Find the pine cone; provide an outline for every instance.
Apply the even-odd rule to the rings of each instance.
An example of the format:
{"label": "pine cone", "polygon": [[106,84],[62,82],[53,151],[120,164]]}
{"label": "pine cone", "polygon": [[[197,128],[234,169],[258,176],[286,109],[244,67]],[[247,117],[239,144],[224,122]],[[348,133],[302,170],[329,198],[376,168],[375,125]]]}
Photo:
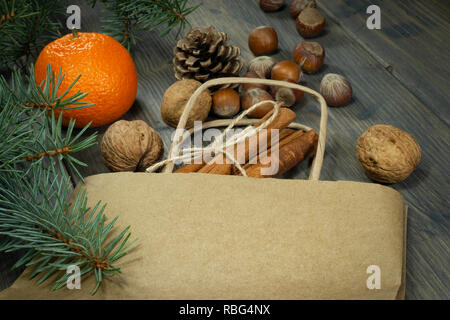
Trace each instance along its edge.
{"label": "pine cone", "polygon": [[[194,79],[203,82],[214,78],[234,76],[238,76],[244,64],[244,62],[239,58],[241,49],[235,46],[226,44],[229,38],[228,35],[222,32],[214,33],[214,27],[208,26],[202,31],[198,28],[191,29],[187,34],[185,38],[178,41],[174,49],[174,56],[173,63],[176,80],[187,79]],[[237,84],[225,85],[222,87],[237,87]]]}

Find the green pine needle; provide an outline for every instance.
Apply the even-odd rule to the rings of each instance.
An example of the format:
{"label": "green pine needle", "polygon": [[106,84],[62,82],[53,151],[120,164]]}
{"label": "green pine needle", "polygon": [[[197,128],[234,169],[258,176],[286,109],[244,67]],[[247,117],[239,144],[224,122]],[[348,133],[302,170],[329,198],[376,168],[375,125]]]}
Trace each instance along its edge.
{"label": "green pine needle", "polygon": [[[110,1],[103,1],[107,15],[102,21],[104,31],[119,41],[130,50],[131,45],[135,45],[139,38],[136,33],[141,30],[149,31],[153,31],[157,29],[162,29],[160,36],[164,36],[178,26],[177,36],[189,23],[185,17],[196,10],[201,4],[189,7],[189,0],[162,0],[158,1],[150,0],[137,0],[133,1],[125,0],[112,0]],[[95,6],[96,0],[91,0],[90,3]]]}
{"label": "green pine needle", "polygon": [[[61,36],[64,19],[67,18],[64,2],[60,0],[0,0],[0,70],[17,67],[23,70],[34,60],[45,45],[51,41]],[[185,18],[202,4],[188,6],[189,0],[137,0],[133,1],[125,0],[103,0],[104,10],[108,15],[103,19],[103,31],[111,35],[129,49],[139,40],[137,33],[140,30],[152,31],[160,28],[162,37],[178,26],[178,35],[189,23]],[[87,0],[94,7],[97,0]]]}
{"label": "green pine needle", "polygon": [[31,60],[34,60],[42,48],[50,41],[60,36],[60,31],[62,24],[58,18],[62,18],[65,13],[65,9],[61,4],[61,0],[54,0],[50,1],[46,0],[0,0],[0,69],[15,67],[23,68],[27,66]]}

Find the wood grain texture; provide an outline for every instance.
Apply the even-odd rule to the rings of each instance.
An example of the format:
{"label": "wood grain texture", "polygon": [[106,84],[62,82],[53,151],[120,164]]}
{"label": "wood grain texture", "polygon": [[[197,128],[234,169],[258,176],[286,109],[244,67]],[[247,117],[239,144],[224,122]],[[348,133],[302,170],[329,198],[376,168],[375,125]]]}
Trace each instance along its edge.
{"label": "wood grain texture", "polygon": [[[328,1],[318,0],[326,13],[367,50],[397,79],[403,84],[431,110],[448,124],[450,119],[450,109],[448,105],[450,98],[450,92],[448,88],[448,81],[450,77],[450,70],[447,65],[450,58],[450,43],[447,38],[450,31],[450,5],[448,1],[442,0],[421,1],[413,0],[394,1],[386,0],[377,1],[361,0],[342,0]],[[370,30],[365,27],[367,18],[366,9],[370,4],[377,4],[381,10],[381,30]]]}
{"label": "wood grain texture", "polygon": [[[402,194],[409,207],[408,220],[406,298],[411,299],[450,299],[449,258],[449,180],[448,176],[450,131],[448,125],[449,79],[448,44],[437,41],[449,33],[448,22],[442,22],[449,9],[447,2],[394,1],[380,1],[382,12],[382,30],[374,31],[366,30],[365,9],[371,1],[356,0],[320,1],[320,7],[327,17],[326,32],[314,40],[320,42],[326,49],[325,64],[319,74],[303,76],[302,84],[317,90],[324,74],[330,72],[343,74],[353,86],[353,98],[350,104],[341,108],[330,108],[327,144],[321,180],[333,180],[370,181],[363,172],[356,157],[355,147],[358,136],[370,126],[379,123],[394,125],[411,133],[422,146],[423,157],[418,169],[406,180],[391,186]],[[231,42],[241,48],[243,57],[247,62],[254,57],[247,47],[247,36],[252,29],[261,25],[271,25],[277,30],[279,37],[279,51],[272,56],[278,60],[291,59],[292,49],[302,39],[298,34],[286,8],[276,13],[263,13],[254,1],[230,0],[209,0],[188,18],[193,26],[213,25],[217,30],[228,33]],[[173,130],[162,122],[159,109],[163,93],[174,81],[171,62],[173,47],[176,43],[175,32],[161,39],[157,32],[140,34],[142,39],[132,51],[138,72],[139,85],[136,103],[123,118],[129,120],[140,119],[145,121],[159,132],[167,151]],[[294,109],[300,122],[318,130],[320,113],[313,98],[307,96],[302,103]],[[107,171],[97,146],[76,156],[90,165],[81,172],[85,176]],[[99,7],[93,9],[82,5],[82,31],[100,31]],[[309,164],[305,162],[285,174],[284,178],[307,179]],[[425,64],[424,56],[433,55],[432,66]],[[419,38],[428,42],[423,46],[416,45]],[[100,134],[99,141],[106,127],[97,130]]]}

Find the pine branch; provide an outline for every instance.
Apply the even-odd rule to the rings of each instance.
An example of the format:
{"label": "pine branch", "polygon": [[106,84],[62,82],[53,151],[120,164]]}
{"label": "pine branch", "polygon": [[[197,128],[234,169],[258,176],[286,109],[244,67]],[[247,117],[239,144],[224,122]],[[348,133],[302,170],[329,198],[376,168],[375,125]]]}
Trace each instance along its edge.
{"label": "pine branch", "polygon": [[[40,51],[48,42],[61,36],[60,32],[62,25],[58,18],[64,17],[65,9],[61,4],[61,0],[0,0],[0,70],[16,67],[24,68],[35,59]],[[107,16],[102,21],[104,25],[103,30],[118,40],[128,49],[139,40],[137,32],[141,30],[151,31],[162,28],[161,36],[165,35],[178,26],[178,34],[182,31],[188,23],[186,16],[198,8],[200,4],[188,7],[189,0],[103,0]],[[97,0],[87,0],[94,7]]]}
{"label": "pine branch", "polygon": [[10,68],[16,66],[22,68],[28,65],[31,59],[36,57],[45,44],[59,36],[60,32],[61,23],[53,18],[64,13],[60,5],[60,1],[56,0],[51,1],[45,0],[0,0],[0,69]]}
{"label": "pine branch", "polygon": [[[0,97],[0,103],[5,106],[2,112],[3,116],[0,120],[0,128],[4,129],[0,133],[0,150],[6,150],[0,153],[0,168],[7,163],[25,161],[32,161],[40,165],[44,159],[53,156],[59,160],[67,163],[82,180],[82,177],[78,170],[76,165],[87,166],[78,160],[71,154],[93,146],[96,142],[96,133],[84,139],[82,136],[88,126],[81,130],[76,136],[72,137],[75,121],[71,120],[68,125],[66,135],[63,134],[62,117],[56,118],[54,112],[47,116],[49,110],[69,110],[93,106],[81,100],[88,95],[79,91],[68,98],[68,91],[77,83],[78,78],[72,83],[66,91],[59,95],[57,93],[64,77],[60,69],[57,77],[48,65],[46,80],[42,82],[40,86],[35,86],[33,67],[30,67],[29,74],[24,80],[17,70],[13,73],[10,86],[4,78],[0,76],[0,88],[2,93]],[[14,128],[12,131],[7,128]],[[4,139],[1,134],[5,135]]]}
{"label": "pine branch", "polygon": [[25,248],[28,252],[16,263],[14,267],[25,265],[29,267],[34,266],[30,279],[40,275],[38,285],[59,271],[64,271],[54,285],[53,290],[58,289],[65,285],[68,276],[65,272],[70,265],[77,265],[87,273],[94,272],[97,277],[97,284],[92,293],[98,290],[103,277],[110,276],[121,270],[113,265],[116,260],[126,254],[126,249],[133,243],[127,243],[129,238],[128,227],[111,240],[107,240],[117,218],[107,224],[104,212],[105,206],[100,207],[100,202],[92,210],[86,207],[87,199],[85,190],[79,191],[75,200],[71,207],[66,204],[71,188],[70,179],[61,177],[58,173],[57,161],[51,161],[49,166],[44,169],[40,166],[31,166],[26,174],[16,171],[10,171],[0,175],[0,234],[7,236],[4,241],[0,243],[0,251],[9,252]]}
{"label": "pine branch", "polygon": [[[114,37],[130,50],[130,45],[135,45],[138,39],[137,32],[138,30],[152,31],[158,29],[163,29],[160,36],[164,36],[177,26],[179,34],[188,23],[186,17],[200,6],[200,4],[190,7],[188,7],[189,0],[138,0],[134,1],[124,0],[108,0],[102,1],[105,5],[105,10],[109,16],[101,20],[104,24],[104,31]],[[91,0],[91,4],[94,6],[96,2]]]}
{"label": "pine branch", "polygon": [[0,75],[0,236],[0,251],[7,252],[25,249],[25,253],[14,266],[25,266],[34,267],[31,277],[41,276],[37,283],[41,283],[53,275],[60,274],[53,288],[55,290],[65,285],[68,275],[64,272],[70,264],[80,266],[81,274],[94,273],[97,280],[93,293],[97,291],[104,277],[112,276],[121,270],[113,265],[120,257],[124,256],[129,245],[128,240],[130,235],[127,227],[116,237],[110,235],[117,217],[106,225],[106,217],[100,203],[91,209],[86,207],[87,201],[86,193],[82,188],[73,203],[69,205],[68,201],[72,188],[70,178],[64,174],[64,162],[70,165],[81,179],[77,166],[85,164],[74,158],[73,153],[89,148],[96,143],[96,133],[83,138],[87,126],[74,136],[72,135],[75,122],[72,119],[64,133],[61,114],[57,119],[55,110],[65,108],[73,104],[78,108],[92,106],[82,101],[87,95],[80,92],[68,97],[68,90],[58,96],[57,91],[64,77],[60,70],[57,76],[48,66],[46,79],[38,87],[34,81],[33,67],[25,78],[15,71],[9,83]]}

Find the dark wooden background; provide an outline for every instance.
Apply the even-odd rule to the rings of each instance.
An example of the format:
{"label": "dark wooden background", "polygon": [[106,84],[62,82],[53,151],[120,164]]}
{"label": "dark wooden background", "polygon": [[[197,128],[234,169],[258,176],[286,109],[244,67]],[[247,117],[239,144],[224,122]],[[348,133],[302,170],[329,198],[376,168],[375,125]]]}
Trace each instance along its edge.
{"label": "dark wooden background", "polygon": [[[450,299],[449,258],[449,156],[450,49],[449,34],[450,2],[446,0],[414,1],[410,0],[384,1],[358,0],[317,1],[327,19],[326,32],[314,40],[320,42],[326,49],[325,65],[317,75],[304,75],[302,83],[316,90],[324,74],[330,72],[344,74],[353,85],[353,101],[345,107],[330,109],[325,160],[321,180],[335,180],[370,181],[363,172],[356,157],[355,146],[357,137],[371,125],[380,123],[394,125],[411,133],[422,146],[422,160],[417,170],[406,180],[391,186],[402,194],[409,207],[407,238],[407,272],[406,299]],[[202,6],[188,18],[193,26],[213,25],[217,31],[227,32],[233,44],[241,48],[243,57],[247,62],[253,57],[247,46],[247,38],[250,31],[259,25],[271,25],[278,31],[280,51],[273,55],[276,60],[290,59],[292,50],[301,39],[287,9],[273,13],[264,13],[258,7],[256,1],[242,0],[205,0]],[[174,81],[171,62],[173,46],[176,42],[175,31],[162,39],[157,32],[139,34],[142,39],[132,50],[139,76],[139,87],[136,102],[123,119],[143,119],[160,133],[168,150],[172,130],[161,119],[159,110],[163,93]],[[101,4],[93,10],[81,1],[68,1],[71,5],[79,2],[82,9],[82,32],[100,32]],[[81,172],[85,176],[107,171],[98,146],[76,156],[90,165]],[[300,122],[317,129],[320,115],[313,99],[307,98],[295,110]],[[381,7],[381,30],[369,30],[366,26],[366,7],[375,3]],[[0,289],[10,284],[18,274],[9,272],[10,256],[0,258]],[[306,179],[309,167],[304,163],[286,174],[285,178]],[[107,127],[96,129],[102,135]]]}

